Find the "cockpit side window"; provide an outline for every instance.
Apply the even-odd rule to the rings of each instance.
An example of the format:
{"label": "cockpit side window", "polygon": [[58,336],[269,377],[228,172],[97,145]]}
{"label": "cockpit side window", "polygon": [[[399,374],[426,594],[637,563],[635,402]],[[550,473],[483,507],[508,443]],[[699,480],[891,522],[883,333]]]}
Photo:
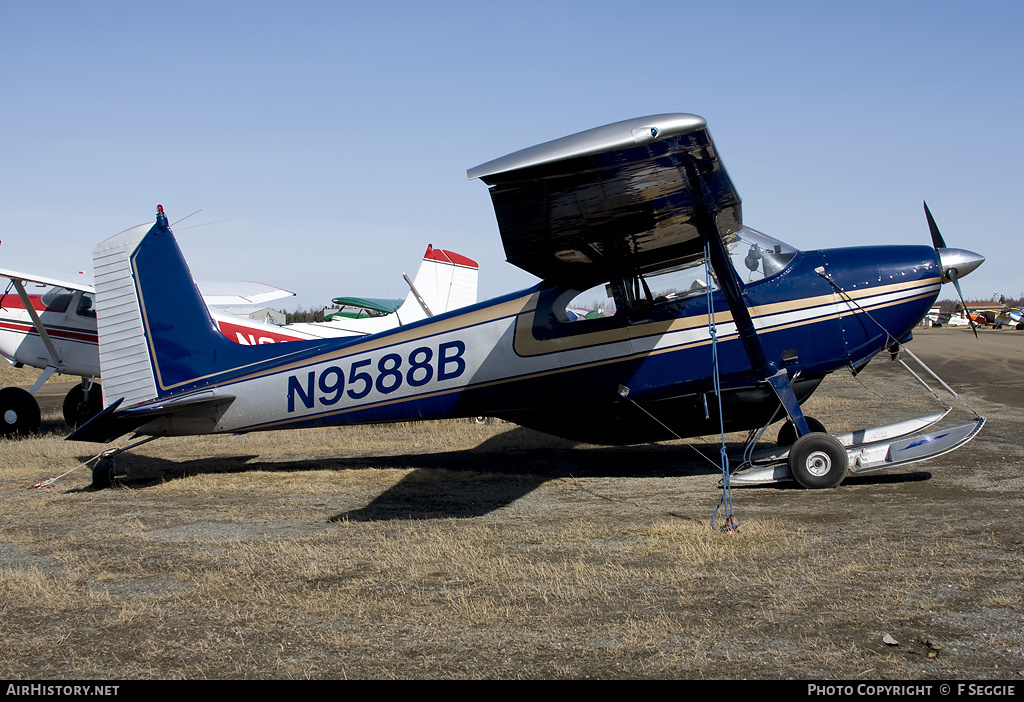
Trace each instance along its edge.
{"label": "cockpit side window", "polygon": [[84,293],[79,300],[76,311],[79,316],[95,319],[96,317],[96,312],[94,308],[94,295],[91,293]]}
{"label": "cockpit side window", "polygon": [[542,340],[598,333],[625,327],[627,322],[624,310],[628,309],[628,302],[623,294],[621,280],[587,287],[568,288],[557,285],[545,286],[541,288],[533,318],[531,332],[535,339]]}
{"label": "cockpit side window", "polygon": [[[708,284],[707,268],[703,260],[684,266],[644,275],[636,275],[627,281],[627,290],[631,305],[635,310],[659,306],[688,299],[706,293]],[[712,274],[710,281],[712,291],[719,289],[717,281]]]}
{"label": "cockpit side window", "polygon": [[[631,277],[625,282],[630,305],[635,310],[641,310],[686,300],[707,292],[709,284],[712,291],[720,289],[717,277],[703,258],[679,266]],[[747,227],[742,227],[727,245],[731,263],[738,276],[746,284],[756,283],[781,273],[797,253],[796,249]]]}
{"label": "cockpit side window", "polygon": [[583,291],[573,290],[566,291],[554,306],[554,312],[560,322],[579,322],[614,317],[618,312],[612,284],[603,283]]}
{"label": "cockpit side window", "polygon": [[[635,272],[585,289],[548,287],[542,291],[534,321],[534,333],[537,339],[566,335],[586,334],[597,331],[674,317],[685,307],[707,304],[702,300],[709,292],[719,294],[720,285],[716,274],[701,256],[664,269],[641,273]],[[730,236],[726,245],[735,274],[746,284],[755,284],[781,273],[798,253],[797,249],[745,227]]]}
{"label": "cockpit side window", "polygon": [[47,311],[51,312],[62,313],[67,311],[73,295],[73,291],[59,287],[53,287],[40,298]]}

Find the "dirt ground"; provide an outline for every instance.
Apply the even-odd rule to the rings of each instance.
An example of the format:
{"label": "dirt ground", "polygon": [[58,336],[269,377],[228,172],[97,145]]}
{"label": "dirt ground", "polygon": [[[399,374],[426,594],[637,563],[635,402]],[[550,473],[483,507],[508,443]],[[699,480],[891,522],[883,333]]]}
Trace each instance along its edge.
{"label": "dirt ground", "polygon": [[[717,438],[615,449],[578,445],[505,424],[438,423],[214,438],[158,440],[120,459],[129,475],[118,489],[92,491],[87,469],[75,470],[46,489],[29,489],[34,482],[66,472],[94,448],[61,441],[63,429],[51,407],[45,415],[50,435],[0,444],[0,677],[9,679],[286,678],[562,678],[1019,679],[1024,675],[1024,602],[1021,517],[1024,482],[1024,332],[983,330],[977,342],[968,329],[919,329],[909,348],[961,394],[949,419],[964,423],[976,412],[989,418],[981,434],[964,448],[927,462],[848,479],[835,490],[808,491],[789,486],[734,488],[731,498],[738,531],[715,530],[723,523]],[[804,408],[836,432],[928,413],[939,404],[897,364],[878,358],[857,378],[838,373],[826,380]],[[743,437],[728,435],[731,454],[741,452]]]}

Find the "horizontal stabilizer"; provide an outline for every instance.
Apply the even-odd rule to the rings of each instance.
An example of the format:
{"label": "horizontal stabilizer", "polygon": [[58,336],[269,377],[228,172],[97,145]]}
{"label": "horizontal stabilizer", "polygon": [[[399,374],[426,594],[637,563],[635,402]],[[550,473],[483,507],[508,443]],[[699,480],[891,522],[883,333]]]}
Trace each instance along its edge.
{"label": "horizontal stabilizer", "polygon": [[[106,443],[146,425],[162,424],[168,428],[172,423],[179,428],[182,423],[197,425],[209,431],[234,399],[231,395],[217,395],[207,392],[196,395],[122,411],[117,411],[123,400],[119,399],[73,432],[66,440]],[[155,435],[161,433],[155,426],[149,433]]]}

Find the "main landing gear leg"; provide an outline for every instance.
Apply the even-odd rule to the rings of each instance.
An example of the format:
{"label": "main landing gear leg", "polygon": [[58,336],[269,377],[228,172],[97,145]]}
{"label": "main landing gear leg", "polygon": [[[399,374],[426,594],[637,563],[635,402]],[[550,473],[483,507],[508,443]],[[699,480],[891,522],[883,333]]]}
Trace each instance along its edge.
{"label": "main landing gear leg", "polygon": [[75,386],[67,394],[63,403],[63,415],[68,426],[73,429],[83,424],[101,411],[103,408],[100,385],[91,378],[83,378],[81,384]]}
{"label": "main landing gear leg", "polygon": [[789,452],[788,466],[793,479],[804,488],[828,488],[838,486],[845,477],[848,469],[848,456],[844,447],[837,439],[824,431],[824,427],[818,421],[804,417],[787,373],[782,369],[768,380],[786,411],[797,436]]}

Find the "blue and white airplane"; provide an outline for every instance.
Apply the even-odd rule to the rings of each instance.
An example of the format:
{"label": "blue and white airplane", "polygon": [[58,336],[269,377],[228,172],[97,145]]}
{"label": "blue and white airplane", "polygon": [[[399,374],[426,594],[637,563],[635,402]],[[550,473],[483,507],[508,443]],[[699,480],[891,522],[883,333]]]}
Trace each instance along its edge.
{"label": "blue and white airplane", "polygon": [[[68,438],[105,443],[131,432],[141,437],[254,431],[491,415],[558,436],[601,444],[626,444],[757,428],[788,416],[781,449],[763,463],[758,481],[794,479],[806,487],[835,487],[850,472],[861,472],[926,459],[960,446],[981,431],[985,418],[949,429],[918,434],[941,415],[835,437],[802,413],[800,405],[833,370],[863,368],[877,353],[899,347],[930,308],[944,282],[967,274],[985,259],[970,252],[938,246],[891,246],[799,251],[742,225],[740,201],[702,118],[688,114],[666,114],[621,121],[519,151],[469,170],[488,185],[508,260],[543,280],[532,288],[368,336],[253,346],[236,345],[216,330],[161,209],[154,225],[132,228],[99,244],[93,251],[105,410]],[[110,484],[115,448],[93,468],[95,486]],[[576,315],[577,309],[600,310],[600,315]]]}
{"label": "blue and white airplane", "polygon": [[1003,310],[996,316],[995,320],[997,324],[1011,326],[1018,330],[1024,330],[1024,308],[1018,307],[1011,307],[1011,308]]}

